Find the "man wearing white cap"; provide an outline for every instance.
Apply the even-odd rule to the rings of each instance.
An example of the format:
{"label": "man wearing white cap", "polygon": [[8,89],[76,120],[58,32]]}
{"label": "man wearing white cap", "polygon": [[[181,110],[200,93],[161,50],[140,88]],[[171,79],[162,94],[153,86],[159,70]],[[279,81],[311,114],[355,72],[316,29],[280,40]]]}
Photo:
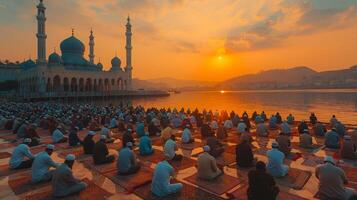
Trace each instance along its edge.
{"label": "man wearing white cap", "polygon": [[58,126],[54,131],[52,134],[52,137],[53,143],[63,143],[67,141],[69,139],[61,132],[60,128],[62,127]]}
{"label": "man wearing white cap", "polygon": [[50,181],[52,177],[53,173],[53,170],[49,171],[50,167],[56,168],[60,165],[59,164],[54,162],[50,156],[51,156],[54,150],[54,145],[48,144],[45,150],[37,155],[36,156],[33,162],[31,170],[32,174],[32,182],[34,183]]}
{"label": "man wearing white cap", "polygon": [[101,137],[99,141],[95,144],[93,154],[93,159],[94,163],[98,165],[98,164],[102,164],[109,163],[113,162],[115,159],[114,155],[109,155],[109,153],[108,149],[106,145],[106,139],[107,139],[105,135],[101,135]]}
{"label": "man wearing white cap", "polygon": [[78,193],[83,190],[87,187],[87,184],[78,179],[73,176],[72,167],[75,161],[75,156],[71,154],[67,155],[65,160],[63,164],[62,164],[54,171],[52,180],[53,196],[56,197],[63,197]]}
{"label": "man wearing white cap", "polygon": [[210,147],[206,145],[206,146],[203,147],[204,152],[198,156],[198,161],[197,159],[198,167],[197,165],[198,173],[198,177],[205,180],[212,180],[219,176],[223,174],[221,170],[217,167],[216,159],[212,156],[209,154],[210,148]]}
{"label": "man wearing white cap", "polygon": [[268,173],[275,177],[281,177],[285,176],[288,172],[289,168],[287,165],[284,165],[284,161],[285,157],[284,153],[278,150],[279,146],[279,144],[274,140],[272,143],[272,149],[267,152],[268,159],[268,163],[267,168]]}
{"label": "man wearing white cap", "polygon": [[133,144],[130,142],[128,142],[125,146],[125,147],[120,150],[119,153],[119,157],[117,162],[118,174],[123,175],[128,175],[133,174],[139,171],[140,170],[140,166],[137,159],[135,154],[132,150]]}
{"label": "man wearing white cap", "polygon": [[334,159],[330,156],[326,156],[324,160],[324,164],[320,165],[316,169],[315,174],[319,181],[319,189],[318,193],[320,199],[333,199],[346,200],[355,199],[357,196],[357,194],[355,190],[351,188],[345,187],[348,183],[345,173],[342,169],[336,166]]}
{"label": "man wearing white cap", "polygon": [[351,140],[351,136],[349,135],[345,135],[344,137],[344,141],[343,141],[340,153],[341,153],[341,157],[345,159],[349,159],[353,160],[357,159],[357,153],[355,151],[354,145],[352,141]]}
{"label": "man wearing white cap", "polygon": [[95,137],[96,132],[92,131],[89,131],[85,138],[84,137],[83,144],[83,149],[85,154],[93,154],[94,150],[95,143],[93,139],[94,135]]}
{"label": "man wearing white cap", "polygon": [[187,144],[193,143],[194,141],[194,139],[192,137],[190,129],[189,130],[190,124],[186,124],[186,126],[182,134],[181,140],[182,138],[182,143]]}
{"label": "man wearing white cap", "polygon": [[[31,139],[30,138],[26,138],[23,140],[23,144],[18,145],[14,150],[12,154],[11,158],[9,162],[10,169],[19,169],[30,168],[32,165],[34,158],[33,154],[30,152],[29,145],[31,143]],[[28,159],[26,160],[23,158],[27,157]]]}

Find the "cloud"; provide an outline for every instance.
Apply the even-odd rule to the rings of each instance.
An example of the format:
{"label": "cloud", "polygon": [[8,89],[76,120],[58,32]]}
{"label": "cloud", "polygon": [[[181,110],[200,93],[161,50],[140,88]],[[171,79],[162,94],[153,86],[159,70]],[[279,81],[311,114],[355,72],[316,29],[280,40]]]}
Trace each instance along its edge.
{"label": "cloud", "polygon": [[250,25],[242,26],[236,26],[229,31],[225,46],[230,52],[249,51],[276,47],[283,44],[289,37],[308,34],[316,32],[348,27],[349,25],[357,20],[357,5],[348,5],[342,8],[329,7],[324,9],[316,9],[311,2],[298,1],[296,2],[284,1],[279,4],[280,9],[265,17],[261,20]]}

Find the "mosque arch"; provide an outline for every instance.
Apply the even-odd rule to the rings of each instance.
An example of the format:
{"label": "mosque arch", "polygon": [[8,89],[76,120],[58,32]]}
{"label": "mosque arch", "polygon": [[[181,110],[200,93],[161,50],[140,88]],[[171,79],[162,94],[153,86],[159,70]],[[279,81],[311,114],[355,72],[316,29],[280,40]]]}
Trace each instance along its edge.
{"label": "mosque arch", "polygon": [[115,79],[111,79],[111,85],[114,86],[115,84]]}
{"label": "mosque arch", "polygon": [[103,91],[103,81],[104,80],[100,79],[98,81],[98,89],[99,91]]}
{"label": "mosque arch", "polygon": [[57,76],[54,76],[53,81],[53,90],[57,92],[60,92],[61,90],[61,79],[59,75],[55,75]]}
{"label": "mosque arch", "polygon": [[79,80],[79,92],[83,92],[84,90],[84,80],[85,79],[81,78]]}
{"label": "mosque arch", "polygon": [[68,77],[65,77],[63,80],[63,86],[64,92],[69,92],[70,88],[69,80]]}
{"label": "mosque arch", "polygon": [[86,81],[85,86],[85,90],[86,92],[90,92],[92,89],[92,82],[91,78],[87,78]]}
{"label": "mosque arch", "polygon": [[124,80],[124,90],[127,90],[127,80]]}
{"label": "mosque arch", "polygon": [[52,87],[51,78],[47,78],[46,90],[47,92],[51,92],[52,91]]}
{"label": "mosque arch", "polygon": [[97,92],[98,88],[97,83],[97,79],[94,79],[93,84],[93,91]]}
{"label": "mosque arch", "polygon": [[108,92],[109,90],[110,85],[109,80],[110,79],[105,79],[104,82],[104,91]]}
{"label": "mosque arch", "polygon": [[77,92],[78,89],[77,80],[74,76],[71,80],[71,92]]}

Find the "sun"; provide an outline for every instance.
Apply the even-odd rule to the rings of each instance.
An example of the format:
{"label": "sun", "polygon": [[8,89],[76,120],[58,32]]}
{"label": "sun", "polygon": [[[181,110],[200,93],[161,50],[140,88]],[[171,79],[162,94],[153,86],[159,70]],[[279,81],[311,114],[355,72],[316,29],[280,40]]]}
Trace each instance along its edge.
{"label": "sun", "polygon": [[223,56],[218,56],[218,60],[223,60]]}

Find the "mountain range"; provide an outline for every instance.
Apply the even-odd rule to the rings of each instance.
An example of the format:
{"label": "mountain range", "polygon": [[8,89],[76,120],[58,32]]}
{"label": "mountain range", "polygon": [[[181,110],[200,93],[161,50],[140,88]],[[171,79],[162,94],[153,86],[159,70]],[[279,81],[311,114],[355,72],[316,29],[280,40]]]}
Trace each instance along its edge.
{"label": "mountain range", "polygon": [[173,90],[220,90],[255,89],[294,89],[317,88],[357,88],[357,65],[346,69],[329,71],[318,72],[308,67],[302,66],[300,67],[295,67],[287,69],[277,69],[264,71],[254,74],[239,76],[220,82],[215,82],[177,79],[168,77],[155,79],[144,80],[134,79],[133,81],[135,89],[150,89]]}

